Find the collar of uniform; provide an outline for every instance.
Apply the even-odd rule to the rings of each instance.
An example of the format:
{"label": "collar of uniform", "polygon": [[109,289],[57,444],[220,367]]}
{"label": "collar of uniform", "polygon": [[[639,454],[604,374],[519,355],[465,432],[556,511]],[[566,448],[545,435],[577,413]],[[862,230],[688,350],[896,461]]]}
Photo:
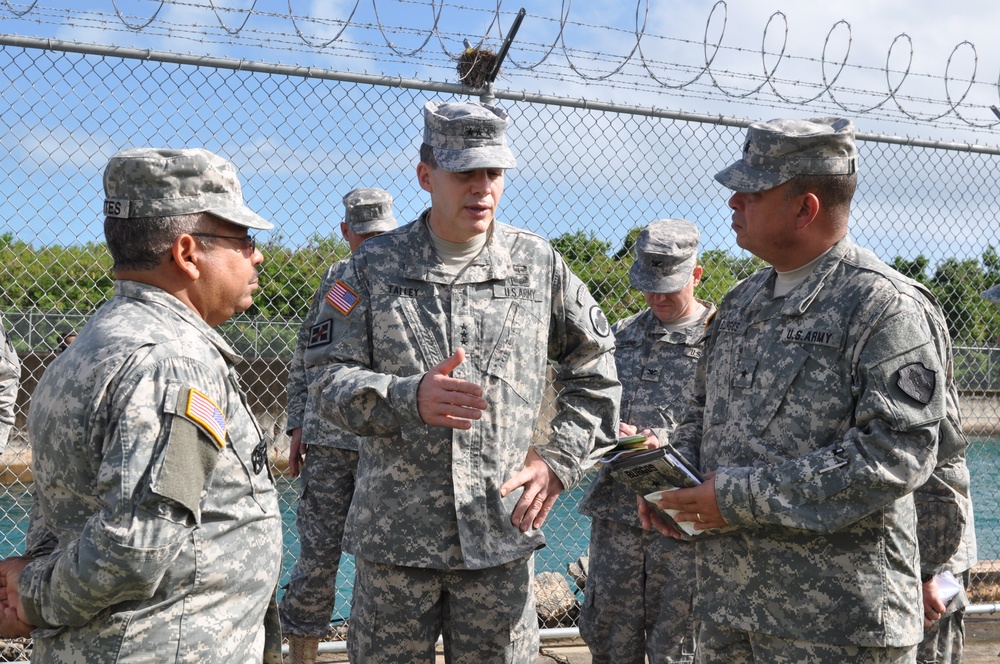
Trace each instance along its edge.
{"label": "collar of uniform", "polygon": [[221,335],[217,332],[192,310],[179,300],[162,289],[145,283],[128,280],[115,280],[114,285],[115,295],[149,302],[165,308],[171,311],[186,322],[193,326],[211,343],[218,348],[219,352],[231,363],[235,364],[242,360],[241,356],[235,353]]}
{"label": "collar of uniform", "polygon": [[491,280],[503,280],[513,276],[511,253],[511,237],[504,231],[506,225],[494,220],[492,232],[481,252],[463,271],[458,280],[440,269],[441,263],[433,248],[428,225],[429,208],[411,225],[401,253],[400,263],[407,278],[423,281],[460,284],[481,282]]}
{"label": "collar of uniform", "polygon": [[687,345],[693,345],[698,343],[704,335],[707,320],[716,309],[715,305],[700,299],[695,299],[705,307],[698,320],[683,330],[668,331],[664,327],[663,323],[657,319],[650,309],[646,309],[642,314],[645,318],[644,323],[646,327],[645,335],[654,336],[661,336],[663,341]]}
{"label": "collar of uniform", "polygon": [[[782,308],[783,315],[792,316],[804,314],[825,286],[830,274],[838,267],[845,255],[853,248],[853,243],[846,236],[835,244],[804,282],[789,293]],[[773,284],[773,275],[769,282]]]}

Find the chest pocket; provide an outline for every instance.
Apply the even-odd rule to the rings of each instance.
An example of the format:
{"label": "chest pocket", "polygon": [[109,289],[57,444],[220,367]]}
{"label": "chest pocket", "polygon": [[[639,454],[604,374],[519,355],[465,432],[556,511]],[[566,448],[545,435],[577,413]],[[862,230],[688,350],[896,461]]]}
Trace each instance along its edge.
{"label": "chest pocket", "polygon": [[[401,298],[396,305],[401,313],[407,327],[406,334],[410,341],[415,343],[423,363],[421,370],[429,369],[445,359],[444,351],[446,347],[442,345],[443,340],[436,338],[434,332],[436,327],[431,321],[424,321],[415,301],[411,298]],[[397,358],[392,368],[407,366],[404,358]],[[398,344],[397,352],[404,353],[410,344]],[[388,358],[380,358],[380,362]]]}
{"label": "chest pocket", "polygon": [[[794,446],[795,441],[811,438],[816,432],[814,428],[829,430],[832,425],[836,426],[851,415],[851,385],[849,376],[838,376],[840,350],[834,347],[779,342],[772,362],[761,361],[757,366],[752,383],[746,389],[747,410],[744,414],[751,424],[750,432],[762,436],[781,411],[780,431],[769,437],[786,441],[789,446]],[[785,451],[793,457],[804,451],[791,448]],[[761,357],[768,358],[766,351]]]}
{"label": "chest pocket", "polygon": [[[530,381],[526,381],[523,372],[532,370],[534,365],[527,365],[515,358],[521,358],[525,352],[530,352],[539,345],[527,336],[528,321],[530,314],[515,300],[509,308],[492,350],[485,362],[484,372],[501,380],[516,394],[526,402]],[[488,328],[487,320],[482,323]]]}

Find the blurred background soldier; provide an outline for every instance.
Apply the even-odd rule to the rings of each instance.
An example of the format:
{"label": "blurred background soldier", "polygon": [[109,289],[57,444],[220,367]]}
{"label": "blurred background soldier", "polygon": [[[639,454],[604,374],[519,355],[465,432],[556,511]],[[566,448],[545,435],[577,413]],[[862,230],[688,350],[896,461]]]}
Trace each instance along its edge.
{"label": "blurred background soldier", "polygon": [[[335,263],[327,269],[302,325],[290,367],[287,390],[288,408],[288,428],[291,435],[289,466],[292,477],[300,477],[299,500],[296,516],[296,528],[299,535],[300,551],[279,607],[283,631],[288,638],[292,664],[310,664],[315,661],[320,640],[326,636],[336,599],[337,577],[341,556],[344,527],[354,488],[358,459],[358,437],[321,418],[308,398],[308,388],[311,374],[306,359],[310,354],[321,353],[330,342],[332,318],[340,315],[344,295],[342,278],[349,268],[349,258]],[[339,226],[352,254],[366,239],[397,227],[390,193],[377,188],[358,188],[344,196],[345,218]]]}
{"label": "blurred background soldier", "polygon": [[[694,545],[642,529],[636,510],[636,495],[625,486],[613,480],[605,467],[587,490],[578,511],[592,518],[588,572],[579,629],[591,652],[594,664],[644,664],[672,664],[693,662],[695,643],[695,624],[690,611],[695,582]],[[696,263],[700,233],[694,224],[677,218],[652,221],[640,232],[636,244],[636,258],[629,272],[631,285],[642,292],[648,309],[616,323],[614,330],[616,344],[615,359],[622,390],[620,435],[627,436],[640,432],[646,434],[649,448],[668,440],[680,420],[702,346],[705,324],[716,307],[693,296],[704,270]]]}
{"label": "blurred background soldier", "polygon": [[0,316],[0,331],[3,335],[3,342],[0,348],[0,452],[5,448],[15,424],[15,412],[17,396],[20,384],[20,364],[18,356],[2,318]]}

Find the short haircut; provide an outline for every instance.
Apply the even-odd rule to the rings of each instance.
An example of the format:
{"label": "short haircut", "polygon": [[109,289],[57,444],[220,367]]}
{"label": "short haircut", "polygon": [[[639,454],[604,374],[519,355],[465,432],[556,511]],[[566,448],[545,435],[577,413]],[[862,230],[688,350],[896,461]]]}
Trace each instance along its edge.
{"label": "short haircut", "polygon": [[104,227],[106,244],[114,262],[113,269],[144,271],[154,269],[159,266],[175,240],[180,234],[215,230],[215,223],[211,214],[201,212],[193,214],[125,219],[106,217]]}
{"label": "short haircut", "polygon": [[420,162],[424,163],[432,169],[437,169],[439,166],[437,161],[433,153],[433,149],[428,143],[422,143],[419,152]]}
{"label": "short haircut", "polygon": [[791,179],[787,197],[790,199],[808,192],[814,193],[825,208],[833,210],[842,207],[849,208],[857,186],[857,173],[838,175],[798,175]]}

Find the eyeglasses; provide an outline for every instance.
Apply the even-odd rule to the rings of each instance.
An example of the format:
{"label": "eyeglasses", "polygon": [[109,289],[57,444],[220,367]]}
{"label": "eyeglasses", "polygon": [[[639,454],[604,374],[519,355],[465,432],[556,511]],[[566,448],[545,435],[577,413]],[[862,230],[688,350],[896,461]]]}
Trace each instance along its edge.
{"label": "eyeglasses", "polygon": [[189,235],[199,237],[207,237],[221,239],[228,239],[240,241],[242,251],[249,251],[252,255],[255,251],[257,247],[255,237],[252,235],[240,236],[233,236],[205,233],[189,233]]}

